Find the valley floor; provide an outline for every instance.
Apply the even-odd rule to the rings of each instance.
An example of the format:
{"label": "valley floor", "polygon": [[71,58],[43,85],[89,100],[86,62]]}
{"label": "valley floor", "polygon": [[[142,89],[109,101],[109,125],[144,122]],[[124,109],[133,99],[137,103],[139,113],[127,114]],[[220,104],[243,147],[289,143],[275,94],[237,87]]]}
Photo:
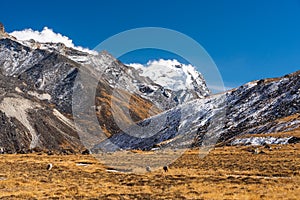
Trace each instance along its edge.
{"label": "valley floor", "polygon": [[[217,147],[204,158],[199,158],[198,150],[190,150],[170,166],[167,174],[160,170],[141,175],[116,172],[108,172],[106,167],[100,163],[90,155],[48,155],[44,154],[0,155],[0,199],[126,199],[296,199],[300,199],[300,144],[292,144],[288,145],[275,145],[270,149],[259,147],[264,153],[256,154],[250,152],[255,148],[250,146],[232,147]],[[53,163],[53,168],[48,172],[46,168],[48,163]],[[90,163],[86,166],[77,163]]]}

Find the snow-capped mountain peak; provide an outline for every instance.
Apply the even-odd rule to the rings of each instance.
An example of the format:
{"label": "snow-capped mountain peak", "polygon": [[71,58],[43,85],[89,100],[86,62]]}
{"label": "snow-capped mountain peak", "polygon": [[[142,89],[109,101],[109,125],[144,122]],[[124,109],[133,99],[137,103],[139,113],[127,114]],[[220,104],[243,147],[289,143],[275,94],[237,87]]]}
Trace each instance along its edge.
{"label": "snow-capped mountain peak", "polygon": [[209,95],[210,93],[206,86],[203,76],[197,71],[195,67],[190,64],[183,64],[178,61],[174,59],[170,60],[158,59],[160,60],[150,60],[147,64],[143,65],[138,63],[132,63],[127,65],[139,70],[141,76],[148,77],[156,83],[162,86],[166,89],[169,89],[174,91],[191,90],[196,91],[199,97],[204,97]]}
{"label": "snow-capped mountain peak", "polygon": [[[72,105],[77,105],[80,109],[80,114],[93,114],[96,110],[97,120],[96,124],[90,123],[90,119],[82,120],[93,128],[83,129],[93,136],[99,133],[99,124],[110,141],[122,149],[149,149],[176,144],[183,146],[188,144],[203,145],[203,138],[218,138],[218,142],[234,144],[231,140],[242,135],[268,133],[299,128],[300,94],[300,71],[283,77],[250,82],[238,88],[219,94],[209,96],[209,91],[202,76],[194,66],[180,63],[176,60],[159,60],[149,61],[146,65],[136,64],[125,65],[107,52],[103,51],[95,55],[78,48],[66,37],[45,28],[42,32],[36,32],[29,29],[20,33],[14,32],[10,35],[5,32],[4,26],[0,22],[0,120],[2,120],[0,139],[0,146],[3,152],[16,152],[26,150],[36,146],[48,149],[62,150],[60,144],[68,144],[70,148],[77,149],[81,144],[75,129],[69,119],[74,118]],[[159,122],[166,122],[161,125],[155,123],[146,135],[152,137],[135,137],[121,130],[129,130],[137,136],[141,133],[134,124],[138,122],[138,126],[146,127],[153,119]],[[267,138],[242,139],[249,143],[260,141],[273,144],[275,136]],[[89,84],[84,85],[76,80],[78,73],[91,75],[91,80],[87,76]],[[112,146],[101,138],[90,143],[95,144],[99,142],[107,149]],[[98,84],[94,96],[89,95],[88,90],[94,84]],[[295,139],[283,136],[289,142]],[[78,89],[82,94],[74,93],[74,89]],[[89,105],[90,100],[95,100],[95,104]]]}

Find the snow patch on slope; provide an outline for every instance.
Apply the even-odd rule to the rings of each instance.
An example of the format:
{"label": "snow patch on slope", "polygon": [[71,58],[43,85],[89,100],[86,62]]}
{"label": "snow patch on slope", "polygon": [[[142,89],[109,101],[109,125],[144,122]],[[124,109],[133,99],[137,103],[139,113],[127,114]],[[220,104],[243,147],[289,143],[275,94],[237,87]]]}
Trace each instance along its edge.
{"label": "snow patch on slope", "polygon": [[288,144],[290,139],[292,138],[292,136],[290,137],[277,138],[275,137],[254,137],[246,138],[236,139],[230,143],[232,144],[230,145],[251,145],[256,146],[268,144]]}
{"label": "snow patch on slope", "polygon": [[73,123],[72,121],[67,118],[56,109],[53,109],[53,114],[59,119],[63,122],[70,127],[72,127],[74,129],[76,128]]}
{"label": "snow patch on slope", "polygon": [[44,27],[42,31],[36,31],[31,29],[27,29],[20,31],[13,31],[12,33],[8,33],[11,35],[18,39],[16,40],[23,41],[27,41],[32,39],[38,42],[43,43],[62,43],[66,45],[67,47],[76,49],[77,50],[88,53],[95,54],[95,52],[86,48],[84,48],[79,46],[75,46],[72,40],[66,36],[61,35],[63,34],[57,33],[56,33],[51,29],[47,27]]}
{"label": "snow patch on slope", "polygon": [[51,99],[51,95],[47,94],[48,93],[41,94],[35,91],[29,91],[28,94],[37,98],[41,100],[46,100],[50,101]]}

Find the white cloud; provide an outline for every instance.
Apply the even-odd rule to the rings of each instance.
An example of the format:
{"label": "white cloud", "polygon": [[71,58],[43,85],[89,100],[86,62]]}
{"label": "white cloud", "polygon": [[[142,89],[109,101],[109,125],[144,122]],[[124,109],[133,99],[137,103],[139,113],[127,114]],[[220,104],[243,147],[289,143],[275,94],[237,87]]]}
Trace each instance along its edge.
{"label": "white cloud", "polygon": [[86,48],[80,47],[81,46],[76,46],[74,45],[72,40],[66,36],[61,35],[63,34],[57,33],[56,33],[51,29],[47,27],[43,27],[45,28],[41,31],[36,31],[31,29],[27,29],[20,31],[13,31],[12,33],[8,33],[11,35],[17,38],[17,40],[24,41],[26,41],[32,39],[38,42],[43,43],[62,43],[66,45],[67,47],[76,49],[80,51],[86,52],[94,54],[95,52]]}

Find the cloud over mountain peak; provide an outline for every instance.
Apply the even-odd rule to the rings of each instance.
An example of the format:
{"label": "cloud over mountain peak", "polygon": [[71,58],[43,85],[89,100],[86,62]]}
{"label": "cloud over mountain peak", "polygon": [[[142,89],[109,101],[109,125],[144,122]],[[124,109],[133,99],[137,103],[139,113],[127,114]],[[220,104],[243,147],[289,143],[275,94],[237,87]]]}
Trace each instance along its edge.
{"label": "cloud over mountain peak", "polygon": [[92,51],[86,48],[81,47],[79,46],[75,46],[73,42],[70,38],[59,33],[55,33],[51,28],[45,27],[44,27],[42,31],[38,31],[30,29],[26,29],[19,31],[14,31],[8,34],[18,39],[16,40],[23,41],[27,41],[32,39],[36,41],[36,42],[45,43],[62,43],[67,46],[67,47],[76,49],[82,51],[91,53]]}

